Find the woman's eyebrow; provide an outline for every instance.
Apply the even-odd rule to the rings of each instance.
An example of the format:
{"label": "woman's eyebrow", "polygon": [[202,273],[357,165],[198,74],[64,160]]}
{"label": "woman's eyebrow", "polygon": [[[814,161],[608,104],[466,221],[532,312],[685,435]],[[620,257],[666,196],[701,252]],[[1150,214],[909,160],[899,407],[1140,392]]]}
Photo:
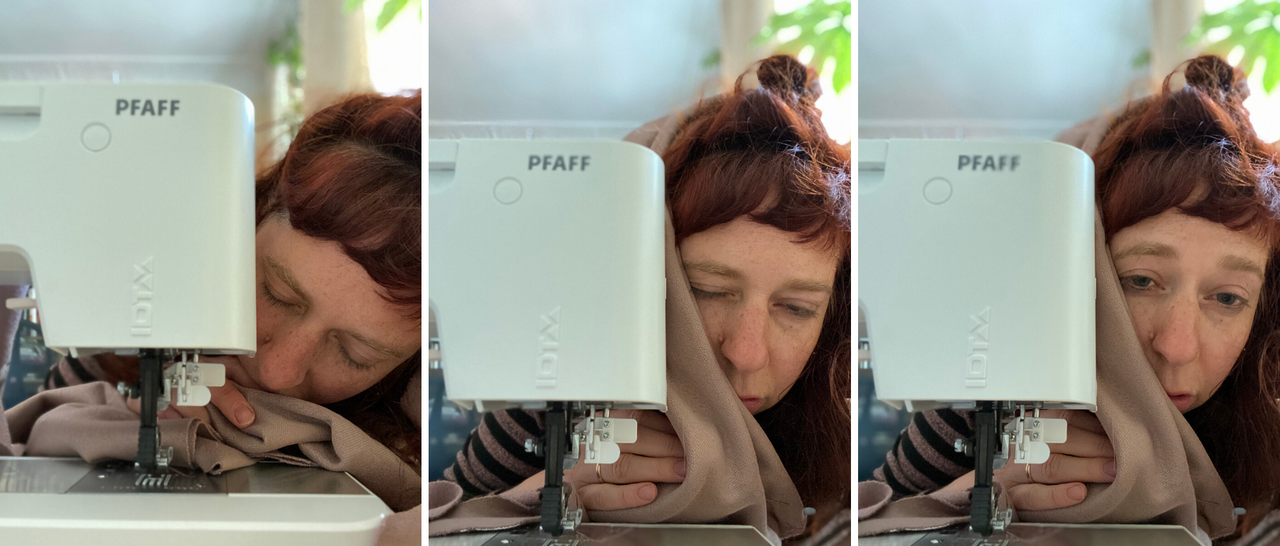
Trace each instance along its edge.
{"label": "woman's eyebrow", "polygon": [[1249,259],[1234,255],[1226,255],[1219,261],[1218,266],[1223,269],[1230,271],[1249,273],[1253,273],[1265,282],[1265,277],[1263,268]]}
{"label": "woman's eyebrow", "polygon": [[783,287],[784,290],[789,290],[820,293],[828,295],[832,293],[833,289],[830,285],[818,281],[797,279],[793,279],[785,284]]}
{"label": "woman's eyebrow", "polygon": [[686,262],[685,267],[687,270],[700,272],[712,275],[725,277],[732,279],[741,279],[745,277],[741,272],[725,265],[713,262],[696,262],[690,263]]}
{"label": "woman's eyebrow", "polygon": [[1124,258],[1132,256],[1150,256],[1160,258],[1172,259],[1177,258],[1178,254],[1175,248],[1168,245],[1157,243],[1144,242],[1137,244],[1119,252],[1113,257],[1113,261],[1118,261]]}
{"label": "woman's eyebrow", "polygon": [[285,284],[302,299],[305,303],[310,304],[311,300],[308,293],[302,289],[300,284],[295,277],[292,276],[291,272],[282,266],[269,257],[263,257],[264,263],[268,265]]}

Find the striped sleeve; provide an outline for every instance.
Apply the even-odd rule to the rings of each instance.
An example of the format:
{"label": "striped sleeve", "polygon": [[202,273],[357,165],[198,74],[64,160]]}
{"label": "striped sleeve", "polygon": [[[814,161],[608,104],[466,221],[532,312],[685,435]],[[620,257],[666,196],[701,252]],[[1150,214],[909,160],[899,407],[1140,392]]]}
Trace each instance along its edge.
{"label": "striped sleeve", "polygon": [[544,457],[525,451],[525,440],[541,438],[545,433],[544,417],[541,412],[517,409],[486,413],[481,423],[467,438],[453,465],[445,471],[444,478],[458,484],[462,489],[466,498],[504,491],[514,487],[544,468]]}
{"label": "striped sleeve", "polygon": [[83,356],[79,358],[65,356],[51,367],[43,385],[39,388],[41,392],[52,389],[87,383],[100,380],[108,380],[108,375],[94,356]]}
{"label": "striped sleeve", "polygon": [[911,423],[900,435],[884,464],[873,473],[874,479],[887,483],[893,489],[895,498],[938,490],[975,468],[974,456],[956,452],[954,448],[955,439],[973,437],[973,411],[958,411],[950,409],[914,413]]}

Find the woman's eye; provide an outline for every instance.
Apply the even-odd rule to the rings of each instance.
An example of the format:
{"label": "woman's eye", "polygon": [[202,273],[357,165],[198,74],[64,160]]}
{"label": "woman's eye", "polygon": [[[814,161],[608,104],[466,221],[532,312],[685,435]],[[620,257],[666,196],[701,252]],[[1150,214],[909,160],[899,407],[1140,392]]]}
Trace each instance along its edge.
{"label": "woman's eye", "polygon": [[1241,297],[1234,294],[1224,292],[1215,294],[1214,297],[1217,302],[1225,306],[1232,307],[1242,307],[1247,302]]}
{"label": "woman's eye", "polygon": [[1154,286],[1155,282],[1152,278],[1140,275],[1135,275],[1133,276],[1125,277],[1122,281],[1132,287],[1139,289],[1146,289]]}
{"label": "woman's eye", "polygon": [[261,284],[262,289],[262,293],[264,297],[271,305],[294,309],[298,308],[299,306],[284,301],[275,296],[265,281]]}
{"label": "woman's eye", "polygon": [[365,365],[355,361],[345,349],[346,348],[339,345],[339,349],[342,356],[348,366],[358,371],[366,371],[371,369],[374,367],[367,365]]}
{"label": "woman's eye", "polygon": [[799,318],[811,318],[818,314],[814,311],[804,307],[791,304],[781,304],[782,307],[789,313]]}
{"label": "woman's eye", "polygon": [[702,290],[691,286],[692,292],[696,299],[710,300],[724,298],[731,294],[727,292],[719,292]]}

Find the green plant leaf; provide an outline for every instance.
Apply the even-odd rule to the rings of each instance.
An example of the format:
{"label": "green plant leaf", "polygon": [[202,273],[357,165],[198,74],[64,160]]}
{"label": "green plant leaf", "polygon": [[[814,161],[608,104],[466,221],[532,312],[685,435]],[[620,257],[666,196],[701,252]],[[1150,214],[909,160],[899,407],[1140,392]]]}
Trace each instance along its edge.
{"label": "green plant leaf", "polygon": [[1270,94],[1280,80],[1280,36],[1270,27],[1265,40],[1265,53],[1261,56],[1266,59],[1266,65],[1262,76],[1263,90],[1265,94]]}
{"label": "green plant leaf", "polygon": [[403,9],[409,0],[387,0],[383,5],[381,12],[377,18],[375,27],[380,33]]}
{"label": "green plant leaf", "polygon": [[701,61],[701,66],[705,69],[713,69],[719,66],[721,61],[721,52],[718,47],[707,54]]}
{"label": "green plant leaf", "polygon": [[1132,67],[1136,69],[1144,68],[1150,64],[1150,59],[1151,53],[1149,48],[1144,49],[1135,56],[1132,61]]}
{"label": "green plant leaf", "polygon": [[837,94],[841,93],[845,87],[851,84],[851,80],[852,60],[849,54],[851,43],[847,35],[844,39],[846,46],[842,49],[847,53],[843,55],[836,55],[836,64],[833,73],[832,85]]}
{"label": "green plant leaf", "polygon": [[362,7],[364,0],[344,0],[343,9],[344,13],[349,13],[353,12]]}

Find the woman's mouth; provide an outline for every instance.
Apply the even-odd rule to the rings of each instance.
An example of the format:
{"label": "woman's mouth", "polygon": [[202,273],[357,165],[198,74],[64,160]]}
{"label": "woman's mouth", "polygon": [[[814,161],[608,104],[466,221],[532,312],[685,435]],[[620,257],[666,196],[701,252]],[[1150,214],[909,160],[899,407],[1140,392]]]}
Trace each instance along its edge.
{"label": "woman's mouth", "polygon": [[1166,393],[1177,409],[1181,412],[1186,412],[1190,407],[1194,401],[1194,397],[1188,393],[1170,393]]}
{"label": "woman's mouth", "polygon": [[739,397],[739,399],[749,411],[754,413],[761,405],[763,401],[759,398],[753,397],[748,398],[744,397]]}

